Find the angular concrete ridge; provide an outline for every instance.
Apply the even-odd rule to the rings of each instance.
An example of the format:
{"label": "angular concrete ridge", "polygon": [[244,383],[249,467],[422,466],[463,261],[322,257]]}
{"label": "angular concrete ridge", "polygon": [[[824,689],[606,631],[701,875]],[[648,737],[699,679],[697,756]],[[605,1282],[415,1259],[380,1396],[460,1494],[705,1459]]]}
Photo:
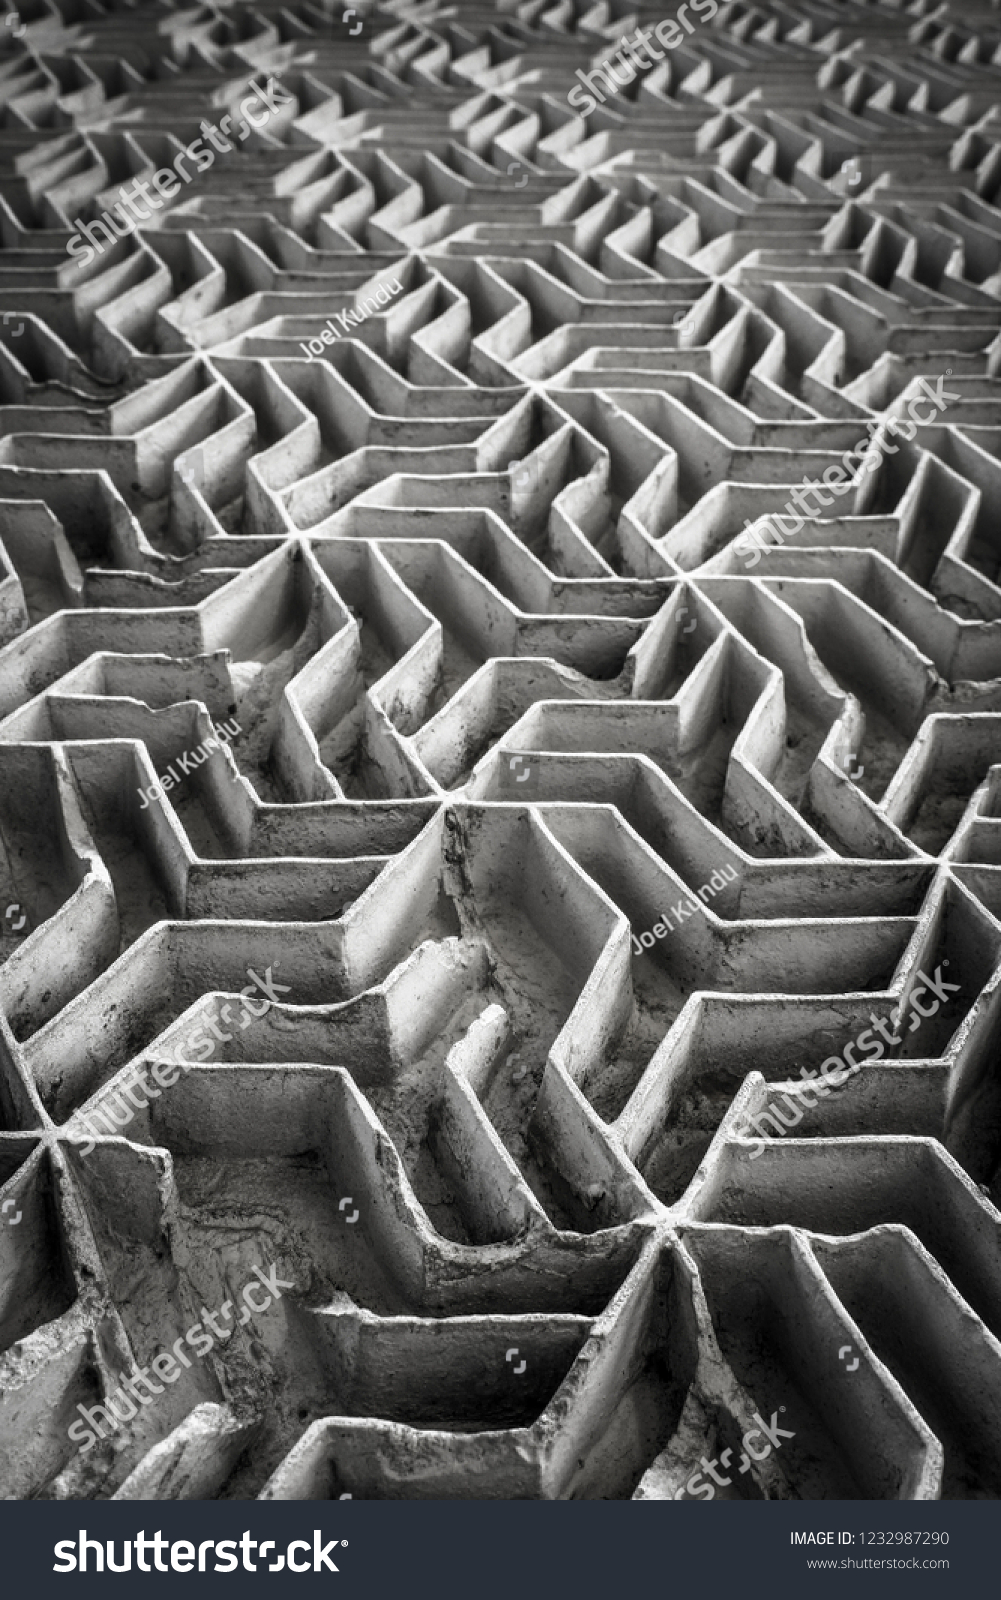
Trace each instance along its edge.
{"label": "angular concrete ridge", "polygon": [[641,7],[624,42],[607,7],[402,0],[85,8],[43,0],[0,33],[0,317],[0,1494],[12,1498],[1001,1498],[1001,144],[1001,20],[987,0],[866,4],[765,0]]}

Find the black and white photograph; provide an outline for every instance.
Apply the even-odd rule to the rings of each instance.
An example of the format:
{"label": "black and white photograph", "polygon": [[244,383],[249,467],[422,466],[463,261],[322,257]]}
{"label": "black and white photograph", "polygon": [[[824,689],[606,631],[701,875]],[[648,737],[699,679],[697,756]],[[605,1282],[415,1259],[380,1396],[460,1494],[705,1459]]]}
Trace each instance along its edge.
{"label": "black and white photograph", "polygon": [[342,1600],[542,1600],[638,1587],[653,1594],[967,1596],[995,1584],[1001,1497],[1001,0],[17,0],[0,0],[0,950],[0,1540],[10,1596],[255,1583],[274,1596],[309,1576]]}

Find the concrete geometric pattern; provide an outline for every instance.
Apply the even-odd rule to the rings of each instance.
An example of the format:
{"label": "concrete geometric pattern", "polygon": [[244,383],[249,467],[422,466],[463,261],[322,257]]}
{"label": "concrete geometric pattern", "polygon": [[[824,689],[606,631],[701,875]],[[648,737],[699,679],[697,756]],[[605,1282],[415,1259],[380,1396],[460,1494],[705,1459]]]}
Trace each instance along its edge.
{"label": "concrete geometric pattern", "polygon": [[[540,0],[207,3],[195,9],[40,0],[0,29],[0,562],[0,1494],[13,1498],[993,1498],[1001,1496],[1001,144],[1001,18],[985,0],[869,4],[748,0],[637,10]],[[567,96],[631,35],[677,16],[650,48],[581,116]],[[162,197],[139,226],[100,224],[140,179]],[[179,166],[206,122],[230,127],[204,171]]]}

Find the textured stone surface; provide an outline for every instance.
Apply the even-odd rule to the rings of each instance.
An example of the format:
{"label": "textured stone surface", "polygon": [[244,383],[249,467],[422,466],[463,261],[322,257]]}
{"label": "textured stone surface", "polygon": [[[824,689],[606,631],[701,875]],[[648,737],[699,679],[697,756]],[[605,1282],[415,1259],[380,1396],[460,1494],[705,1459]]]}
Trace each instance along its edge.
{"label": "textured stone surface", "polygon": [[[584,120],[566,103],[577,76],[678,7],[618,15],[605,3],[135,6],[41,0],[0,30],[0,914],[0,1493],[12,1497],[693,1497],[703,1455],[723,1497],[995,1498],[1001,1491],[1001,1080],[1001,598],[997,510],[1001,473],[1001,15],[988,4],[727,3]],[[133,231],[83,265],[67,249],[135,177],[150,178],[273,76],[291,98]],[[189,1358],[98,1444],[68,1433],[130,1373],[179,1347]],[[827,471],[831,490],[783,541],[762,521]],[[246,1307],[201,1354],[186,1335],[226,1304]],[[243,1289],[277,1272],[281,1294],[261,1312]]]}

